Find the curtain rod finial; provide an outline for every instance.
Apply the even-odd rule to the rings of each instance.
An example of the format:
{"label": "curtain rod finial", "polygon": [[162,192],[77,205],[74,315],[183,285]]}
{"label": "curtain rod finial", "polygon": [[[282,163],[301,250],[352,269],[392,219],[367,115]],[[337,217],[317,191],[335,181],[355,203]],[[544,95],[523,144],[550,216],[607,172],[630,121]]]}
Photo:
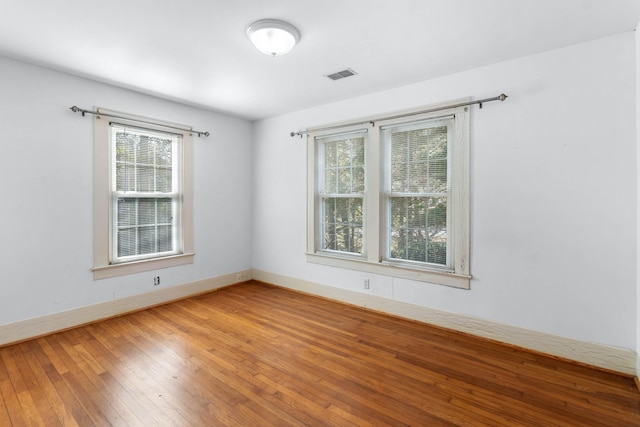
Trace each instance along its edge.
{"label": "curtain rod finial", "polygon": [[504,101],[508,96],[506,94],[502,93],[502,94],[498,96],[500,97],[498,97],[500,101]]}
{"label": "curtain rod finial", "polygon": [[71,108],[70,106],[70,110],[75,113],[80,112],[84,118],[85,114],[85,110],[83,110],[76,106],[72,106]]}

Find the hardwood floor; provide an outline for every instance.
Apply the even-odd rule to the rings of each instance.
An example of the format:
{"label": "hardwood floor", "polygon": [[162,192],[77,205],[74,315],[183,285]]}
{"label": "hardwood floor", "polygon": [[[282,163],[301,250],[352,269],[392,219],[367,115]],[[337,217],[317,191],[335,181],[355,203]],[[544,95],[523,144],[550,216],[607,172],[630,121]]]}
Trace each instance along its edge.
{"label": "hardwood floor", "polygon": [[462,334],[349,306],[255,282],[250,282],[199,296],[0,349],[0,426],[253,426],[345,426],[386,425],[437,426],[441,425],[490,426],[640,426],[640,394],[632,378],[589,368]]}

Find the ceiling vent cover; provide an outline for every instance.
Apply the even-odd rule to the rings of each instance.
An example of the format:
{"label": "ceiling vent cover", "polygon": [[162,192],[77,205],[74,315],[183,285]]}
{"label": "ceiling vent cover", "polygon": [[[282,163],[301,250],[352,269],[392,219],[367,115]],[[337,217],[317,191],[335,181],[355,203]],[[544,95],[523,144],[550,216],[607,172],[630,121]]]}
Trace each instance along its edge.
{"label": "ceiling vent cover", "polygon": [[329,74],[325,76],[332,80],[337,80],[356,75],[357,73],[353,70],[349,68],[330,74]]}

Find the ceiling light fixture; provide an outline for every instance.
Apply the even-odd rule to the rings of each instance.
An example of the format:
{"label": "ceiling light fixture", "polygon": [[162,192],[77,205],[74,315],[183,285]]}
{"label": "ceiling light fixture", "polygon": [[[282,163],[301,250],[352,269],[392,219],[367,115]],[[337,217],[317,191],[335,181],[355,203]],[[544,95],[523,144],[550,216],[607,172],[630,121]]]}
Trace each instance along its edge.
{"label": "ceiling light fixture", "polygon": [[265,19],[254,22],[247,28],[247,34],[252,43],[256,46],[257,49],[266,54],[271,56],[282,55],[288,53],[300,39],[300,32],[292,25],[284,21],[273,19]]}

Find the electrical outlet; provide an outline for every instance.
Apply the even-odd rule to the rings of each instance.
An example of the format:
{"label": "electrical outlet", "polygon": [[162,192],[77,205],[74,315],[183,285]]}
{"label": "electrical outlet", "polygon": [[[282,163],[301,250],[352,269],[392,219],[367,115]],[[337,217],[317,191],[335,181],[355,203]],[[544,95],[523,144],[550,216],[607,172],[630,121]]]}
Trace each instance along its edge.
{"label": "electrical outlet", "polygon": [[364,289],[370,289],[370,279],[364,279],[363,286]]}
{"label": "electrical outlet", "polygon": [[154,279],[154,286],[156,286],[160,285],[160,276],[155,276]]}

